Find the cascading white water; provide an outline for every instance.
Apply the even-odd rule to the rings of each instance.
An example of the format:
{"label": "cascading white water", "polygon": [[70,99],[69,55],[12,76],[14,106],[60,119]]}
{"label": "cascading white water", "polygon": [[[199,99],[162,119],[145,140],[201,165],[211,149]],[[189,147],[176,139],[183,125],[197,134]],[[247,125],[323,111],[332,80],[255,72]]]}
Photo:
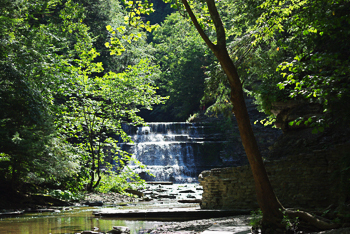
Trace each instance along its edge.
{"label": "cascading white water", "polygon": [[179,183],[192,182],[196,182],[197,180],[198,173],[196,168],[195,151],[198,152],[198,146],[203,143],[202,139],[203,131],[201,131],[203,127],[188,123],[148,123],[147,126],[135,128],[125,126],[126,131],[134,142],[134,144],[126,144],[129,146],[124,148],[130,153],[132,153],[135,158],[147,166],[147,168],[155,177],[148,175],[141,169],[134,165],[128,165],[134,168],[141,176],[143,178],[148,181],[171,181]]}

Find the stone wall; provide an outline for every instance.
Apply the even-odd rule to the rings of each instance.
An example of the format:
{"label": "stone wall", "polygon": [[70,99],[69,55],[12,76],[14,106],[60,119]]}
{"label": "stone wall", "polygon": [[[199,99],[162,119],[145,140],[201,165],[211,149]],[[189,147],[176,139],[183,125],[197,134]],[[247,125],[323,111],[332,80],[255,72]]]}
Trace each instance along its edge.
{"label": "stone wall", "polygon": [[[339,187],[339,179],[337,175],[341,166],[341,157],[349,155],[350,149],[350,144],[345,145],[340,145],[331,150],[324,150],[314,151],[309,154],[301,154],[276,161],[264,163],[272,185],[278,198],[285,207],[301,207],[305,208],[326,207],[332,204],[336,204],[344,199],[345,195]],[[199,179],[200,183],[203,187],[203,195],[201,207],[204,209],[258,209],[253,178],[249,165],[230,168],[213,169],[209,171],[205,171],[200,174]]]}

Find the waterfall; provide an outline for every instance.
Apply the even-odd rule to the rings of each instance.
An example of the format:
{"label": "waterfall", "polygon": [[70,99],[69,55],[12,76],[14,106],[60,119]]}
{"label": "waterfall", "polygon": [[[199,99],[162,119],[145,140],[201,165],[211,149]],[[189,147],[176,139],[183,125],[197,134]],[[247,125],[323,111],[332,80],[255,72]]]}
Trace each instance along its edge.
{"label": "waterfall", "polygon": [[227,141],[222,133],[209,124],[199,123],[173,122],[169,123],[162,122],[160,123],[152,122],[146,124],[146,126],[139,127],[123,125],[123,129],[129,136],[134,143],[124,143],[120,141],[119,146],[122,150],[129,153],[140,162],[147,166],[147,170],[156,177],[148,175],[145,171],[132,163],[128,165],[131,168],[147,181],[171,181],[177,183],[189,183],[198,181],[198,176],[202,171],[217,168],[242,165],[242,151],[236,146],[242,143],[228,144],[232,152],[225,151],[228,145]]}
{"label": "waterfall", "polygon": [[203,126],[196,124],[181,122],[177,122],[175,123],[147,123],[147,126],[139,127],[124,126],[124,130],[131,138],[134,143],[133,144],[125,143],[120,144],[120,147],[133,155],[138,160],[147,166],[147,168],[155,177],[149,175],[134,165],[129,165],[130,167],[135,169],[141,176],[141,177],[147,181],[171,181],[179,183],[195,182],[197,181],[197,177],[200,172],[197,167],[197,161],[199,150],[199,145],[203,144]]}

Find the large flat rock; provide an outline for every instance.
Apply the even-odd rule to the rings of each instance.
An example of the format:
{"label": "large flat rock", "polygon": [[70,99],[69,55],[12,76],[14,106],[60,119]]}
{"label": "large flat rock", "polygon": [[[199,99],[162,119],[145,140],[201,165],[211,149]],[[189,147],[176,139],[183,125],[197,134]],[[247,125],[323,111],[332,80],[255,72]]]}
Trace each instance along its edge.
{"label": "large flat rock", "polygon": [[233,216],[237,215],[250,214],[250,210],[236,209],[238,210],[206,210],[194,208],[176,208],[172,209],[171,208],[167,209],[161,209],[139,210],[115,210],[101,211],[93,212],[94,216],[105,217],[109,217],[119,219],[145,220],[158,220],[162,221],[167,220],[178,220],[176,221],[184,220],[188,220],[203,219],[223,217]]}

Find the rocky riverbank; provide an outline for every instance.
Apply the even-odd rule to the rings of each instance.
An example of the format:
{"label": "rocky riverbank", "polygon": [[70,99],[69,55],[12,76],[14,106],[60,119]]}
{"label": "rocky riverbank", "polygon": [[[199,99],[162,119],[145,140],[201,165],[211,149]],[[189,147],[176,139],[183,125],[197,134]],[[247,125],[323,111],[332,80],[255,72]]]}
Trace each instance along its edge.
{"label": "rocky riverbank", "polygon": [[[165,225],[160,225],[152,229],[146,230],[140,233],[141,234],[196,234],[200,233],[205,234],[222,234],[226,233],[239,234],[252,234],[251,226],[249,224],[252,216],[244,215],[240,215],[242,216],[237,216],[221,218],[213,218],[209,219],[197,220],[182,222],[176,222]],[[309,234],[350,234],[350,228],[339,228],[341,229],[336,229],[318,232],[314,232]],[[286,233],[286,231],[281,229],[278,233]]]}
{"label": "rocky riverbank", "polygon": [[0,194],[0,214],[3,213],[20,211],[24,210],[51,209],[54,207],[81,206],[87,205],[90,206],[120,206],[128,203],[147,202],[151,201],[154,203],[158,203],[166,201],[185,203],[199,203],[201,200],[203,190],[199,184],[149,184],[144,189],[138,190],[128,190],[130,196],[112,192],[106,193],[92,192],[83,194],[81,199],[78,201],[64,201],[45,194],[33,194],[27,195],[15,194],[11,196],[8,194]]}
{"label": "rocky riverbank", "polygon": [[91,206],[100,205],[112,205],[125,202],[136,202],[140,201],[145,202],[150,201],[154,201],[154,202],[167,200],[180,202],[181,203],[200,203],[202,196],[203,188],[198,183],[188,184],[147,184],[145,188],[137,190],[127,190],[125,191],[131,195],[129,196],[123,195],[116,193],[86,193],[84,199],[79,202],[80,204],[93,205]]}
{"label": "rocky riverbank", "polygon": [[217,233],[223,233],[227,232],[244,234],[246,233],[250,233],[251,226],[249,226],[249,222],[250,218],[248,215],[243,215],[239,216],[235,216],[222,218],[216,218],[197,220],[182,222],[174,222],[167,225],[160,225],[152,229],[143,231],[142,234],[147,234],[145,233],[154,234],[167,234],[171,233],[186,234],[202,233],[208,231],[217,231]]}

